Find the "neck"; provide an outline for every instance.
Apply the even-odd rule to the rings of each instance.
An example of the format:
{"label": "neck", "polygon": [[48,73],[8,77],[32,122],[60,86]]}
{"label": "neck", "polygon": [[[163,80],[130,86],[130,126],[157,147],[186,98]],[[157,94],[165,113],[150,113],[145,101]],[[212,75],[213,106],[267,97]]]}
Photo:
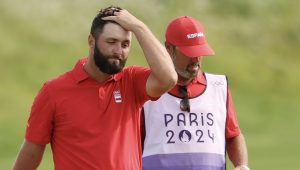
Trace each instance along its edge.
{"label": "neck", "polygon": [[93,57],[89,57],[87,61],[84,66],[84,70],[88,73],[88,75],[100,83],[102,83],[110,77],[112,76],[112,75],[104,73],[101,71],[99,69],[95,64],[95,63],[92,58]]}

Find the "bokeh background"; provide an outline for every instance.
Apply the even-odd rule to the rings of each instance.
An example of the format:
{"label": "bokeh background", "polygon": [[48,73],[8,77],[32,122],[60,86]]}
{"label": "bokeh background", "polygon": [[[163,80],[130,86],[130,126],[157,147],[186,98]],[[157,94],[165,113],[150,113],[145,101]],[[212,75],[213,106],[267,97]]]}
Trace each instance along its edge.
{"label": "bokeh background", "polygon": [[[10,169],[23,142],[26,123],[34,97],[45,81],[71,69],[78,59],[88,54],[87,38],[92,20],[99,9],[112,5],[118,5],[127,9],[147,24],[163,44],[164,40],[164,30],[170,19],[180,15],[190,15],[202,21],[205,25],[209,44],[214,48],[217,55],[205,58],[203,62],[203,71],[228,75],[236,110],[238,114],[239,123],[247,141],[249,153],[250,167],[254,170],[267,170],[298,169],[300,157],[300,125],[299,127],[300,109],[299,105],[300,89],[299,49],[300,45],[300,1],[292,0],[288,1],[280,0],[179,0],[115,0],[111,1],[91,0],[1,0],[0,5],[0,116],[0,169]],[[147,65],[135,38],[127,65]],[[50,147],[48,146],[39,170],[53,170],[53,164]],[[232,165],[228,162],[228,169],[232,169]]]}

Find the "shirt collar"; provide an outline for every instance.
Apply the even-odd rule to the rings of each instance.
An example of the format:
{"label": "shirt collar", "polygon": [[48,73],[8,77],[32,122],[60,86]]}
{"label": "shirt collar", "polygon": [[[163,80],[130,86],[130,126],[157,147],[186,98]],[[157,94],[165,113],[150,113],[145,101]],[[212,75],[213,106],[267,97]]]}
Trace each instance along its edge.
{"label": "shirt collar", "polygon": [[[87,57],[85,57],[80,59],[79,59],[75,66],[74,67],[72,71],[73,73],[73,75],[75,79],[76,83],[79,83],[89,78],[90,78],[90,77],[84,69],[84,65],[87,61]],[[106,82],[111,80],[118,81],[122,78],[123,74],[123,69],[122,71],[116,74],[114,74],[107,80],[106,81]]]}
{"label": "shirt collar", "polygon": [[207,83],[204,73],[200,70],[197,75],[197,77],[195,77],[192,81],[193,84],[198,83],[205,85],[207,84]]}
{"label": "shirt collar", "polygon": [[[197,75],[187,86],[189,86],[195,84],[199,84],[206,85],[207,83],[206,78],[203,72],[200,70]],[[179,85],[181,84],[177,84],[177,86]]]}
{"label": "shirt collar", "polygon": [[[204,73],[201,71],[199,71],[197,76],[187,85],[187,88],[189,96],[194,96],[199,94],[199,88],[200,86],[204,86],[204,88],[207,84],[206,78]],[[180,96],[179,92],[178,91],[180,84],[175,84],[177,85],[173,87],[169,92],[171,94],[176,96]]]}
{"label": "shirt collar", "polygon": [[[207,84],[206,78],[204,73],[200,70],[197,75],[187,86],[187,87],[191,86],[195,84],[200,84],[206,86]],[[177,93],[179,86],[181,86],[180,84],[176,84],[171,91],[176,91]]]}

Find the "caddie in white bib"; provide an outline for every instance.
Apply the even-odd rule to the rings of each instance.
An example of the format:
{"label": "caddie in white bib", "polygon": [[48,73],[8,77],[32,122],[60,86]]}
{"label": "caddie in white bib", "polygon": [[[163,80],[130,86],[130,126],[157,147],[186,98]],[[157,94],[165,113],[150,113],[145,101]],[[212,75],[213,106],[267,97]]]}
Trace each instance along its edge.
{"label": "caddie in white bib", "polygon": [[196,170],[216,170],[225,169],[225,134],[226,116],[227,112],[226,108],[227,96],[227,81],[225,76],[221,75],[205,74],[207,81],[207,86],[205,90],[201,95],[189,99],[190,105],[190,112],[182,111],[179,106],[182,99],[167,93],[162,96],[158,101],[149,101],[144,105],[145,127],[146,134],[144,142],[143,159],[143,170]]}

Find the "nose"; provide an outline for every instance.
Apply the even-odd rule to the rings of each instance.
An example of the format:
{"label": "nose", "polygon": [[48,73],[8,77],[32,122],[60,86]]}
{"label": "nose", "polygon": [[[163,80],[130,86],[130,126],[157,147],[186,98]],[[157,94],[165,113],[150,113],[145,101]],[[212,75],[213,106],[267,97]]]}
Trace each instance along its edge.
{"label": "nose", "polygon": [[122,47],[121,43],[116,43],[113,49],[113,53],[116,55],[121,55],[122,53]]}

